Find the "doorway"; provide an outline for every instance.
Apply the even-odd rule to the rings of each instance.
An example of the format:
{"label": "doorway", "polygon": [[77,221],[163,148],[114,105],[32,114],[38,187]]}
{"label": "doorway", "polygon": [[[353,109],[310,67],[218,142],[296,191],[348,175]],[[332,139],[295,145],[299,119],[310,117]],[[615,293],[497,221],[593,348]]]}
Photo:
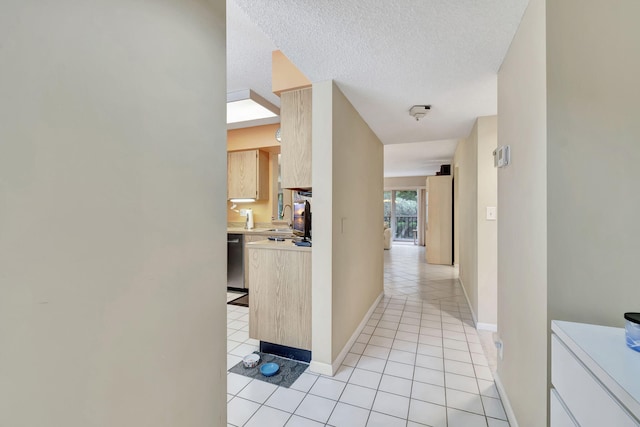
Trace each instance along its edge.
{"label": "doorway", "polygon": [[383,193],[384,201],[384,222],[392,231],[392,239],[395,241],[417,243],[417,237],[419,233],[418,208],[418,190],[390,190]]}

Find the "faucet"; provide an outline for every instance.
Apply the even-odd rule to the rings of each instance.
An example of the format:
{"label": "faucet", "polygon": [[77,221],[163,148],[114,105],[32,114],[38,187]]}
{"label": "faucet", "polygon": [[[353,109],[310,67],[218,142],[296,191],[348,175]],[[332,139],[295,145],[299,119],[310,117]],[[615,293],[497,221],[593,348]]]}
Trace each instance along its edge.
{"label": "faucet", "polygon": [[[287,204],[286,203],[283,207],[282,214],[282,219],[283,221],[285,217],[285,213],[287,206],[290,210],[291,212],[292,208],[291,205]],[[291,222],[289,221],[287,221],[287,223],[290,227],[291,226]]]}

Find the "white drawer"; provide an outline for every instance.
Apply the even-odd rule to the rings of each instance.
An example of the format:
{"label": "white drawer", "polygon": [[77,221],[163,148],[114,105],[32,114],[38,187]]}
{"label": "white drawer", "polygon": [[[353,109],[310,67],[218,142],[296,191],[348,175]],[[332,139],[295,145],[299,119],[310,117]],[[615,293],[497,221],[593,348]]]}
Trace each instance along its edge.
{"label": "white drawer", "polygon": [[550,395],[550,427],[579,427],[574,421],[572,417],[569,413],[560,399],[556,390],[552,387]]}
{"label": "white drawer", "polygon": [[581,427],[602,427],[606,426],[625,427],[635,427],[639,426],[617,401],[595,378],[562,343],[554,333],[552,339],[552,384],[569,411]]}

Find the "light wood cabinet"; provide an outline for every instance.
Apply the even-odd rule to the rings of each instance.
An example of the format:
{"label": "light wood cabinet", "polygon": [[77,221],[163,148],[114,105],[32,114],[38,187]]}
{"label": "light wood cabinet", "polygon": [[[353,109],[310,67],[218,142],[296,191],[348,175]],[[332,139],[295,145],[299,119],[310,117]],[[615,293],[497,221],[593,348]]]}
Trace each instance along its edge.
{"label": "light wood cabinet", "polygon": [[453,195],[452,176],[429,176],[427,180],[428,213],[427,218],[426,255],[426,261],[431,264],[437,264],[452,265],[453,261]]}
{"label": "light wood cabinet", "polygon": [[228,152],[228,199],[239,198],[254,198],[257,200],[269,197],[269,153],[258,150]]}
{"label": "light wood cabinet", "polygon": [[249,267],[248,262],[249,258],[246,244],[248,243],[265,240],[269,236],[261,235],[255,235],[245,234],[244,239],[244,261],[245,263],[244,268],[244,272],[245,278],[244,283],[245,289],[250,289],[249,272]]}
{"label": "light wood cabinet", "polygon": [[311,351],[311,254],[310,248],[273,249],[262,247],[258,244],[247,246],[249,277],[251,288],[250,295],[249,336],[254,339],[280,345]]}
{"label": "light wood cabinet", "polygon": [[312,93],[312,88],[306,88],[281,93],[281,182],[282,188],[295,189],[310,189],[312,185]]}

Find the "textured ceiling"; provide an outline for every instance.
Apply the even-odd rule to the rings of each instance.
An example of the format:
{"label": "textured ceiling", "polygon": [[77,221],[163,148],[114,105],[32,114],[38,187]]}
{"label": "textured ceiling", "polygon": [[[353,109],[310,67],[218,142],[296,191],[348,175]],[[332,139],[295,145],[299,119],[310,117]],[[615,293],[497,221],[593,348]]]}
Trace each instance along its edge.
{"label": "textured ceiling", "polygon": [[271,53],[279,48],[264,34],[262,30],[249,20],[248,16],[238,7],[234,1],[230,0],[227,3],[227,93],[248,89],[251,89],[277,106],[280,106],[280,98],[271,92]]}
{"label": "textured ceiling", "polygon": [[[425,174],[428,160],[450,161],[456,146],[449,141],[467,137],[477,116],[497,114],[496,75],[529,0],[403,0],[391,2],[387,0],[333,1],[289,0],[228,0],[228,35],[245,40],[229,39],[229,91],[249,87],[278,104],[259,80],[265,80],[270,87],[270,58],[257,51],[264,47],[282,50],[311,81],[334,80],[385,145],[436,141],[432,143],[410,146],[422,150],[409,156],[423,158]],[[432,111],[418,123],[407,112],[413,104],[432,104]],[[241,74],[253,74],[247,70],[254,70],[256,75],[244,82]],[[232,28],[238,21],[245,26],[240,30]],[[385,176],[399,176],[400,172],[391,175],[385,165]],[[234,49],[246,49],[247,53],[234,52]],[[261,79],[256,76],[262,72],[266,73]]]}

